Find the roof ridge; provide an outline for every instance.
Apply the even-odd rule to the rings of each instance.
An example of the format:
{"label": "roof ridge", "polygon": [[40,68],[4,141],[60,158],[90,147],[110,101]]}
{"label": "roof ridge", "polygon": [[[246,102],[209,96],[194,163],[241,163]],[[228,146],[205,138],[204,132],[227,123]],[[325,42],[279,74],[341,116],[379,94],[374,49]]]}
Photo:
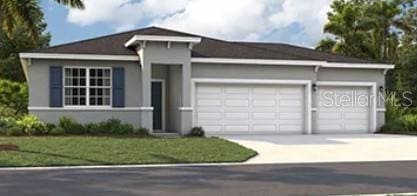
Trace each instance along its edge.
{"label": "roof ridge", "polygon": [[274,45],[284,45],[290,47],[297,48],[310,51],[313,52],[325,54],[331,55],[335,57],[342,57],[351,59],[364,61],[368,61],[371,63],[372,61],[368,59],[363,59],[355,57],[345,55],[341,54],[331,53],[333,52],[322,51],[316,50],[314,49],[301,46],[294,45],[285,43],[275,42],[255,42],[241,41],[243,42],[236,41],[240,43],[257,44]]}
{"label": "roof ridge", "polygon": [[[244,43],[262,43],[260,42],[244,42],[234,41],[232,42],[228,42],[231,43],[238,44],[243,46],[253,48],[269,51],[275,53],[279,53],[275,50],[271,50],[273,49],[265,48],[251,45],[247,45]],[[295,57],[299,57],[308,58],[312,60],[315,60],[320,61],[320,59],[311,57],[309,56],[302,55],[296,54],[291,53],[283,51],[280,51],[280,53],[285,53],[283,54],[290,55]],[[276,43],[274,44],[278,44],[280,43]],[[271,44],[273,44],[272,42]]]}

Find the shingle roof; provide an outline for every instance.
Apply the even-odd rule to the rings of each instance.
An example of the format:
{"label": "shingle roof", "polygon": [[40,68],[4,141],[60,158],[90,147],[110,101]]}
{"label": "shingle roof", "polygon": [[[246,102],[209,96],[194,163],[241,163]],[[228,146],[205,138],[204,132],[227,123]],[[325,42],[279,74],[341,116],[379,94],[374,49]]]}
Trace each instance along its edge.
{"label": "shingle roof", "polygon": [[176,36],[186,36],[201,37],[202,41],[192,49],[192,57],[226,58],[245,59],[262,59],[285,60],[316,60],[334,62],[365,63],[369,63],[369,61],[365,60],[322,52],[307,48],[278,43],[235,42],[225,41],[187,33],[156,27],[150,27],[139,29],[85,40],[31,51],[35,53],[52,53],[75,54],[91,54],[114,55],[136,55],[134,50],[124,47],[124,43],[130,39],[133,35],[153,35]]}

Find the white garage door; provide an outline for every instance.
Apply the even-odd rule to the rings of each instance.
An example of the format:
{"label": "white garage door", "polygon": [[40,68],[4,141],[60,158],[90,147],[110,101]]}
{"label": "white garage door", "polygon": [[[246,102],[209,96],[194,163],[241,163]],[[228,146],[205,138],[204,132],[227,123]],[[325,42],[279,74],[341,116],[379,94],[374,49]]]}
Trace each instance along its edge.
{"label": "white garage door", "polygon": [[288,86],[266,85],[250,85],[228,84],[197,84],[195,95],[195,109],[194,118],[196,126],[202,126],[208,134],[222,134],[245,133],[253,134],[256,133],[286,133],[299,134],[303,132],[304,128],[304,90],[303,86]]}
{"label": "white garage door", "polygon": [[315,132],[320,133],[367,133],[370,128],[369,124],[370,114],[369,98],[370,92],[370,88],[364,87],[319,87],[318,94],[319,92],[318,100],[317,123],[317,127]]}

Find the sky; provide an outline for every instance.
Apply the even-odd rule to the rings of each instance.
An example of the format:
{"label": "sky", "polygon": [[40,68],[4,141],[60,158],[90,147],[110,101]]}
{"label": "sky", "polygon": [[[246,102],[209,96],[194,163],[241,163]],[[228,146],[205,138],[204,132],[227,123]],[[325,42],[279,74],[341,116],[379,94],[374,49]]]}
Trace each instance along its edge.
{"label": "sky", "polygon": [[232,40],[287,43],[307,47],[314,47],[318,41],[324,37],[322,28],[326,22],[331,0],[84,0],[86,9],[82,10],[72,9],[59,5],[52,0],[41,0],[41,5],[45,13],[45,18],[48,25],[47,29],[52,35],[51,45],[56,45],[134,29],[152,26],[156,26],[193,33],[226,40]]}

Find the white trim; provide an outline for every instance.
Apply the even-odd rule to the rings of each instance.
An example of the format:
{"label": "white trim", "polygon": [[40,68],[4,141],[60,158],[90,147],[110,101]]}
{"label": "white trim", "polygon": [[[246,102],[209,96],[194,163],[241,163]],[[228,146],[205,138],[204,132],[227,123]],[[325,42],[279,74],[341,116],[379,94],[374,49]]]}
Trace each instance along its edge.
{"label": "white trim", "polygon": [[370,127],[370,132],[372,133],[377,131],[377,124],[376,126],[377,120],[377,90],[376,86],[377,86],[376,82],[356,82],[336,81],[317,81],[316,84],[318,86],[355,86],[366,87],[370,87],[370,95],[372,99],[371,107],[370,112],[370,123],[369,121]]}
{"label": "white trim", "polygon": [[[166,97],[166,92],[165,79],[161,79],[155,78],[156,79],[151,79],[151,83],[154,82],[161,82],[162,88],[162,123],[162,130],[153,130],[153,132],[158,131],[165,131],[166,129]],[[152,89],[151,90],[152,92]]]}
{"label": "white trim", "polygon": [[67,108],[59,107],[41,107],[32,106],[28,107],[28,110],[37,111],[139,111],[142,109],[139,107],[124,107],[119,108],[103,107],[65,107]]}
{"label": "white trim", "polygon": [[314,107],[312,108],[311,109],[312,112],[317,112],[318,110],[318,108],[316,107]]}
{"label": "white trim", "polygon": [[376,111],[379,112],[386,112],[386,108],[377,108]]}
{"label": "white trim", "polygon": [[179,107],[178,110],[183,111],[193,111],[193,107]]}
{"label": "white trim", "polygon": [[52,53],[20,53],[19,55],[21,59],[32,59],[30,58],[37,59],[63,59],[84,60],[105,60],[124,61],[139,61],[139,57],[136,55],[109,55],[89,54],[72,54]]}
{"label": "white trim", "polygon": [[[239,84],[275,84],[280,85],[278,84],[293,85],[304,85],[306,97],[305,102],[305,112],[306,110],[304,126],[306,130],[305,129],[305,134],[312,134],[312,119],[311,110],[312,106],[311,102],[312,96],[311,86],[312,84],[311,80],[280,80],[258,79],[237,79],[215,78],[195,78],[191,79],[192,85],[191,83],[192,98],[191,96],[192,104],[192,108],[195,108],[195,92],[197,83],[216,83]],[[196,116],[194,110],[192,116],[192,127],[196,126]]]}
{"label": "white trim", "polygon": [[154,108],[152,107],[138,107],[138,110],[143,111],[153,111]]}
{"label": "white trim", "polygon": [[132,38],[127,41],[124,45],[125,47],[129,47],[133,45],[137,45],[140,44],[140,41],[144,41],[163,42],[171,42],[190,43],[199,43],[201,42],[201,38],[200,37],[196,37],[176,36],[169,36],[149,35],[134,35]]}
{"label": "white trim", "polygon": [[310,66],[317,66],[325,62],[323,61],[313,61],[293,60],[282,60],[262,59],[244,59],[224,58],[191,58],[191,62],[194,63],[212,63],[233,64],[250,64],[271,65],[289,65]]}
{"label": "white trim", "polygon": [[318,61],[310,60],[312,61],[302,60],[283,60],[261,59],[244,59],[222,58],[191,58],[191,63],[204,63],[227,64],[240,64],[263,65],[280,65],[303,66],[314,66],[316,72],[320,69],[317,67],[334,68],[352,68],[373,69],[394,69],[395,66],[391,64],[384,64],[362,63],[335,63],[324,61]]}

